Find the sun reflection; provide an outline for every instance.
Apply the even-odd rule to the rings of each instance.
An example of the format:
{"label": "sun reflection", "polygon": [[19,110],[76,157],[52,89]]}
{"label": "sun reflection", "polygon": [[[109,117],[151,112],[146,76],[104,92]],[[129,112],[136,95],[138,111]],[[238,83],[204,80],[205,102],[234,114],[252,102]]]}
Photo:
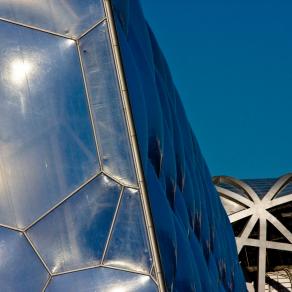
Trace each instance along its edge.
{"label": "sun reflection", "polygon": [[126,292],[127,290],[125,288],[121,287],[115,287],[117,288],[113,288],[109,291],[112,292]]}
{"label": "sun reflection", "polygon": [[11,81],[16,84],[21,84],[26,81],[29,73],[32,72],[33,66],[31,62],[24,61],[19,59],[16,59],[12,61],[10,67],[11,71]]}
{"label": "sun reflection", "polygon": [[140,275],[133,279],[128,281],[126,280],[121,284],[114,285],[114,287],[112,287],[107,291],[110,292],[119,292],[134,291],[138,291],[141,289],[145,288],[145,285],[147,285],[147,282],[151,280],[150,279],[149,276],[144,276]]}

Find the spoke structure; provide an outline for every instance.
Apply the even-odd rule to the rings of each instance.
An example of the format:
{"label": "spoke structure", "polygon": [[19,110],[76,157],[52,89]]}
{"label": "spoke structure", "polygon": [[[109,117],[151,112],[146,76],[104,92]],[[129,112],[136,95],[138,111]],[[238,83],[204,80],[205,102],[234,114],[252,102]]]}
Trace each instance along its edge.
{"label": "spoke structure", "polygon": [[[272,249],[290,251],[292,252],[292,234],[270,211],[271,208],[285,204],[292,201],[292,193],[282,196],[278,196],[292,180],[292,174],[287,174],[287,175],[280,177],[264,196],[260,199],[256,193],[247,183],[231,177],[222,176],[212,178],[217,190],[222,198],[224,198],[236,205],[243,206],[244,208],[237,212],[228,214],[230,222],[233,223],[249,216],[251,216],[240,235],[236,237],[238,255],[244,246],[253,246],[259,248],[258,284],[258,292],[265,292],[266,256],[267,249]],[[290,243],[282,243],[267,240],[267,226],[268,222],[274,226],[288,241]],[[259,239],[251,239],[249,237],[254,227],[259,220]],[[239,194],[226,188],[225,185],[230,185],[236,189],[238,189],[242,192]]]}

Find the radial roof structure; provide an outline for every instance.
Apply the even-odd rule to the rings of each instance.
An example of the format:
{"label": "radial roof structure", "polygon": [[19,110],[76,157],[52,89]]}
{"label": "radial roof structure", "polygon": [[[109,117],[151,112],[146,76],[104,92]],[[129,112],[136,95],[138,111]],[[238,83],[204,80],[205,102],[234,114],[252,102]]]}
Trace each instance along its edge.
{"label": "radial roof structure", "polygon": [[[266,273],[268,269],[275,269],[276,266],[290,266],[292,263],[292,226],[291,222],[292,214],[292,174],[288,174],[276,179],[255,179],[241,180],[231,177],[222,176],[214,177],[213,179],[227,213],[230,221],[233,225],[236,238],[238,252],[239,254],[243,251],[244,247],[257,247],[259,252],[258,269],[258,287],[259,291],[264,291]],[[268,264],[265,259],[269,258],[270,249],[273,254]],[[284,254],[289,256],[281,262],[280,257]],[[277,262],[277,257],[275,251],[279,252],[279,262]]]}

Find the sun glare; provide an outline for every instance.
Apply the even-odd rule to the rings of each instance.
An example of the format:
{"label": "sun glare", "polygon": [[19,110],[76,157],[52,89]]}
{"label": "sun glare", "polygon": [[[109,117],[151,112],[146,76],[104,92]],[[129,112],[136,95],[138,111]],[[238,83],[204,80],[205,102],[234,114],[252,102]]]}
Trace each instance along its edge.
{"label": "sun glare", "polygon": [[33,67],[31,63],[17,59],[11,62],[11,81],[16,84],[21,84],[26,81],[29,74],[32,71]]}

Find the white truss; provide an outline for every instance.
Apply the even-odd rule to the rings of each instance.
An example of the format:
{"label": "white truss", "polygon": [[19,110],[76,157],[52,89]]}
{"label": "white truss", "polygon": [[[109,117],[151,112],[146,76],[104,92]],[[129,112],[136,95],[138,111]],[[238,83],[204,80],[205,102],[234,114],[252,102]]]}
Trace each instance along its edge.
{"label": "white truss", "polygon": [[[238,254],[242,250],[243,246],[254,246],[259,248],[258,286],[258,292],[265,292],[266,256],[266,252],[267,248],[288,251],[292,251],[292,234],[274,215],[269,212],[270,208],[284,204],[292,201],[292,193],[278,198],[276,198],[277,194],[287,186],[292,180],[292,174],[288,174],[279,178],[262,199],[260,199],[254,190],[244,182],[234,178],[224,176],[214,177],[214,181],[216,188],[220,195],[222,197],[236,204],[244,207],[244,209],[229,215],[229,219],[231,223],[235,222],[244,218],[251,216],[242,233],[236,239]],[[267,240],[267,226],[268,222],[272,224],[290,243],[282,243]],[[234,186],[242,190],[246,196],[236,193],[218,185],[222,183]],[[259,221],[260,228],[259,233],[259,239],[251,239],[249,237],[257,221]]]}

